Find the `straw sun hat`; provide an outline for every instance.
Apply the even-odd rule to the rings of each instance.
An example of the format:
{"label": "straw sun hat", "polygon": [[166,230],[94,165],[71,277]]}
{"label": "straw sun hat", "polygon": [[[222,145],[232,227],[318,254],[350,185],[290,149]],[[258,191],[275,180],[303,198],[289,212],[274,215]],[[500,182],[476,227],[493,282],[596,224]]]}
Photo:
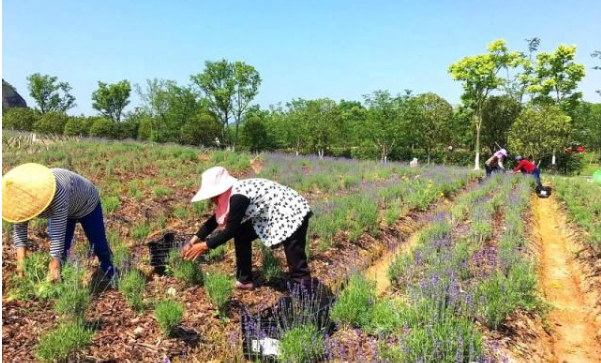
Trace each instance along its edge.
{"label": "straw sun hat", "polygon": [[54,174],[46,167],[42,165],[33,163],[28,163],[19,166],[11,170],[2,177],[2,218],[7,221],[13,223],[19,223],[32,219],[44,211],[52,201],[56,191],[56,183]]}
{"label": "straw sun hat", "polygon": [[209,199],[225,192],[237,182],[237,179],[231,176],[225,168],[217,166],[209,169],[204,172],[201,177],[201,187],[194,197],[192,198],[191,202],[196,202]]}

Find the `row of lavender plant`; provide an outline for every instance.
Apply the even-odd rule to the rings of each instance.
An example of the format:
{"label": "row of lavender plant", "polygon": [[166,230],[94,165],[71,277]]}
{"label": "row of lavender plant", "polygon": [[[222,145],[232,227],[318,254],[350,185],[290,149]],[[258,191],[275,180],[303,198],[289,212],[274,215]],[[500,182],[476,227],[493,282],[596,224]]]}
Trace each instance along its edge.
{"label": "row of lavender plant", "polygon": [[384,210],[383,216],[386,223],[390,226],[405,213],[411,210],[425,211],[431,204],[466,185],[471,178],[465,171],[457,170],[446,170],[427,174],[419,177],[395,176],[377,186],[372,183],[365,183],[359,193],[350,194],[333,200],[313,203],[316,214],[312,227],[312,231],[320,240],[319,250],[327,249],[331,244],[335,235],[341,231],[347,231],[350,240],[354,241],[366,232],[377,238],[379,231],[379,210]]}
{"label": "row of lavender plant", "polygon": [[[411,317],[404,322],[404,329],[392,344],[381,344],[381,353],[387,360],[395,362],[463,362],[484,361],[488,359],[484,353],[482,336],[475,324],[481,310],[477,292],[480,279],[487,278],[481,272],[479,262],[483,262],[488,255],[486,243],[492,236],[494,217],[501,196],[507,196],[508,188],[504,187],[500,176],[496,176],[458,202],[457,209],[463,211],[463,215],[455,211],[454,215],[463,216],[456,222],[451,214],[442,212],[434,218],[431,225],[421,233],[417,247],[408,254],[400,256],[391,267],[390,274],[393,281],[407,302],[402,308],[402,315]],[[468,219],[470,223],[468,229],[456,228],[460,223],[465,225],[462,219]]]}

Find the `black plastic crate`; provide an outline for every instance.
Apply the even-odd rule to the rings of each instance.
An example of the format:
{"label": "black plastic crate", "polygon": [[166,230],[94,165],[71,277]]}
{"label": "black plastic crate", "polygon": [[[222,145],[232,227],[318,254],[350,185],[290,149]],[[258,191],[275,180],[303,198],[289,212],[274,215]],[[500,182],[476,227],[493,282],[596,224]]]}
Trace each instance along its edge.
{"label": "black plastic crate", "polygon": [[181,251],[181,250],[187,242],[191,236],[185,234],[179,235],[174,232],[167,232],[161,237],[147,243],[150,255],[150,265],[159,273],[164,273],[169,263],[169,255],[172,250],[176,250]]}
{"label": "black plastic crate", "polygon": [[[334,326],[329,318],[330,309],[333,303],[333,296],[331,290],[314,278],[310,285],[305,289],[296,284],[289,285],[289,294],[279,299],[276,304],[257,313],[253,314],[242,311],[241,316],[242,348],[246,358],[253,361],[259,360],[266,363],[277,362],[280,354],[279,347],[280,340],[287,331],[293,327],[307,323],[315,325],[324,335],[332,333]],[[315,357],[315,362],[320,361],[321,357]]]}
{"label": "black plastic crate", "polygon": [[542,188],[538,186],[536,188],[536,192],[539,198],[548,198],[551,196],[552,192],[552,188],[547,186],[543,186]]}

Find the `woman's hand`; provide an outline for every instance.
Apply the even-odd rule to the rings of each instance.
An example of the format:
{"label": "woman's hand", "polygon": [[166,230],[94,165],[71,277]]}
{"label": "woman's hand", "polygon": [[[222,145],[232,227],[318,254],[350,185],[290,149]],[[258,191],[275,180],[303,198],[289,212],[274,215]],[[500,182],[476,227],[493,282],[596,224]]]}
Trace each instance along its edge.
{"label": "woman's hand", "polygon": [[194,260],[200,256],[206,251],[209,249],[206,243],[207,242],[201,242],[199,243],[198,243],[186,246],[187,247],[182,250],[182,255],[185,260]]}
{"label": "woman's hand", "polygon": [[49,274],[48,278],[50,282],[56,282],[60,281],[61,266],[61,262],[60,259],[56,258],[52,258],[48,266]]}
{"label": "woman's hand", "polygon": [[190,249],[193,245],[201,241],[200,240],[196,235],[194,235],[187,244],[183,247],[181,251],[181,255],[184,256]]}

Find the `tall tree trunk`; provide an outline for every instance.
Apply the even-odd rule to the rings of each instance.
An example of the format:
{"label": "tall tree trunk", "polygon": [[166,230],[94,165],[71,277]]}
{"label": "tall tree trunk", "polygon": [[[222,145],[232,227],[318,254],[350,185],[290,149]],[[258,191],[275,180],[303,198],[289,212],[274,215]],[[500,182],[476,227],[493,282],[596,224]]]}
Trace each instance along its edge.
{"label": "tall tree trunk", "polygon": [[479,107],[476,118],[476,135],[475,156],[475,163],[474,170],[480,170],[480,137],[481,125],[482,121],[481,108]]}

